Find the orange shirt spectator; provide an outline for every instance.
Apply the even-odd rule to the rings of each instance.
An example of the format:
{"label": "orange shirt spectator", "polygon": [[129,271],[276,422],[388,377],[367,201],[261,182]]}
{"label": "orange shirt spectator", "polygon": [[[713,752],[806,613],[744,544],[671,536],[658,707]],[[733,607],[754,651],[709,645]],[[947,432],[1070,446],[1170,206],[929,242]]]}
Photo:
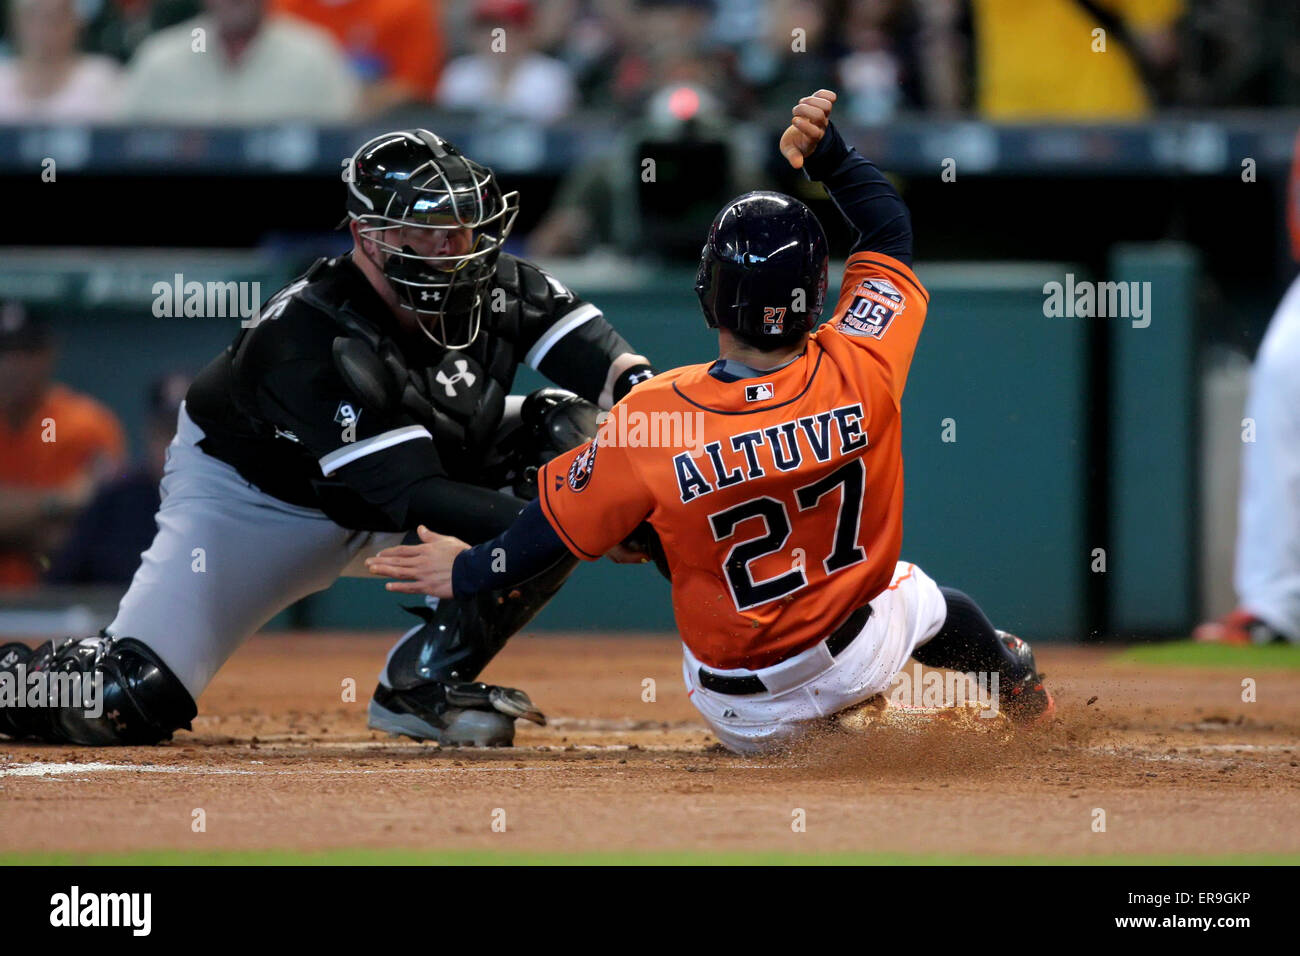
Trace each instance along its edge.
{"label": "orange shirt spectator", "polygon": [[122,427],[112,412],[95,400],[49,380],[56,352],[46,329],[28,320],[18,304],[0,305],[0,588],[16,588],[36,584],[43,559],[54,551],[75,514],[85,505],[100,480],[109,477],[124,461],[125,445]]}
{"label": "orange shirt spectator", "polygon": [[342,47],[365,86],[365,106],[371,113],[408,101],[428,102],[431,98],[440,74],[444,55],[436,0],[273,0],[272,9],[277,12],[298,17],[331,32]]}

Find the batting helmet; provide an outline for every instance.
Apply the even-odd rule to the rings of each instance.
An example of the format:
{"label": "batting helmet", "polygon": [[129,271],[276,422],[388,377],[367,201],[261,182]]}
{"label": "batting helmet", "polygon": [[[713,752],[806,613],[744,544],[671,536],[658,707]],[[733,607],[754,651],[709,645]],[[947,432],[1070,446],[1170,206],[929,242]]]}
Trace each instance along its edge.
{"label": "batting helmet", "polygon": [[752,191],[732,201],[715,217],[702,253],[695,286],[709,327],[729,329],[751,346],[769,350],[795,342],[817,325],[823,307],[828,277],[828,244],[822,227],[809,208],[792,197],[769,191]]}

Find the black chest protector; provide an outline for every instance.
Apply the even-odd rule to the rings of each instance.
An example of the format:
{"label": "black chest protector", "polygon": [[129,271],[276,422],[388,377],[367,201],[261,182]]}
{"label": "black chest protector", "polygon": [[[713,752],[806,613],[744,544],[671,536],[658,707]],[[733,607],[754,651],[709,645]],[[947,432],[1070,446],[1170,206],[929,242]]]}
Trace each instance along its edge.
{"label": "black chest protector", "polygon": [[[300,302],[331,319],[335,326],[331,351],[336,370],[364,406],[381,410],[386,417],[405,413],[430,431],[446,473],[453,478],[472,478],[483,463],[502,420],[506,398],[518,368],[532,342],[575,304],[572,295],[531,264],[503,254],[484,311],[482,330],[466,350],[446,350],[432,343],[405,351],[384,330],[374,304],[379,301],[367,286],[360,294],[348,283],[332,280],[345,265],[338,260],[317,262],[304,277],[306,283],[295,295]],[[257,371],[242,368],[238,343],[234,355],[235,379],[251,385]]]}

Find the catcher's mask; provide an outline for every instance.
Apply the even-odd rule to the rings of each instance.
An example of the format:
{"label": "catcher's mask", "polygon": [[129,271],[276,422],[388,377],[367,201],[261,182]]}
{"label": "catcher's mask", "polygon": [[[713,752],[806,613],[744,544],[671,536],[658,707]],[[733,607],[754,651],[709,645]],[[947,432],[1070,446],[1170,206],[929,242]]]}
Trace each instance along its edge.
{"label": "catcher's mask", "polygon": [[360,236],[373,242],[385,255],[381,267],[403,307],[415,313],[421,330],[434,342],[447,349],[464,349],[473,343],[480,329],[482,313],[501,250],[518,212],[518,193],[503,194],[491,170],[466,158],[451,143],[424,129],[389,132],[367,142],[353,155],[348,171],[348,217],[358,223]]}

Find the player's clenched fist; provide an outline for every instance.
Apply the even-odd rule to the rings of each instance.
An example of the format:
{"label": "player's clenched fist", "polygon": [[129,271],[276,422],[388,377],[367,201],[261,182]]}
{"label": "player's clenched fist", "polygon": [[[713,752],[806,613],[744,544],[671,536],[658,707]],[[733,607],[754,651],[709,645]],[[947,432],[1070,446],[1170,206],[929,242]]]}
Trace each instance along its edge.
{"label": "player's clenched fist", "polygon": [[805,160],[816,148],[827,128],[832,107],[838,95],[832,90],[820,89],[814,95],[803,97],[793,109],[791,124],[785,131],[780,140],[780,151],[794,169],[802,169]]}

